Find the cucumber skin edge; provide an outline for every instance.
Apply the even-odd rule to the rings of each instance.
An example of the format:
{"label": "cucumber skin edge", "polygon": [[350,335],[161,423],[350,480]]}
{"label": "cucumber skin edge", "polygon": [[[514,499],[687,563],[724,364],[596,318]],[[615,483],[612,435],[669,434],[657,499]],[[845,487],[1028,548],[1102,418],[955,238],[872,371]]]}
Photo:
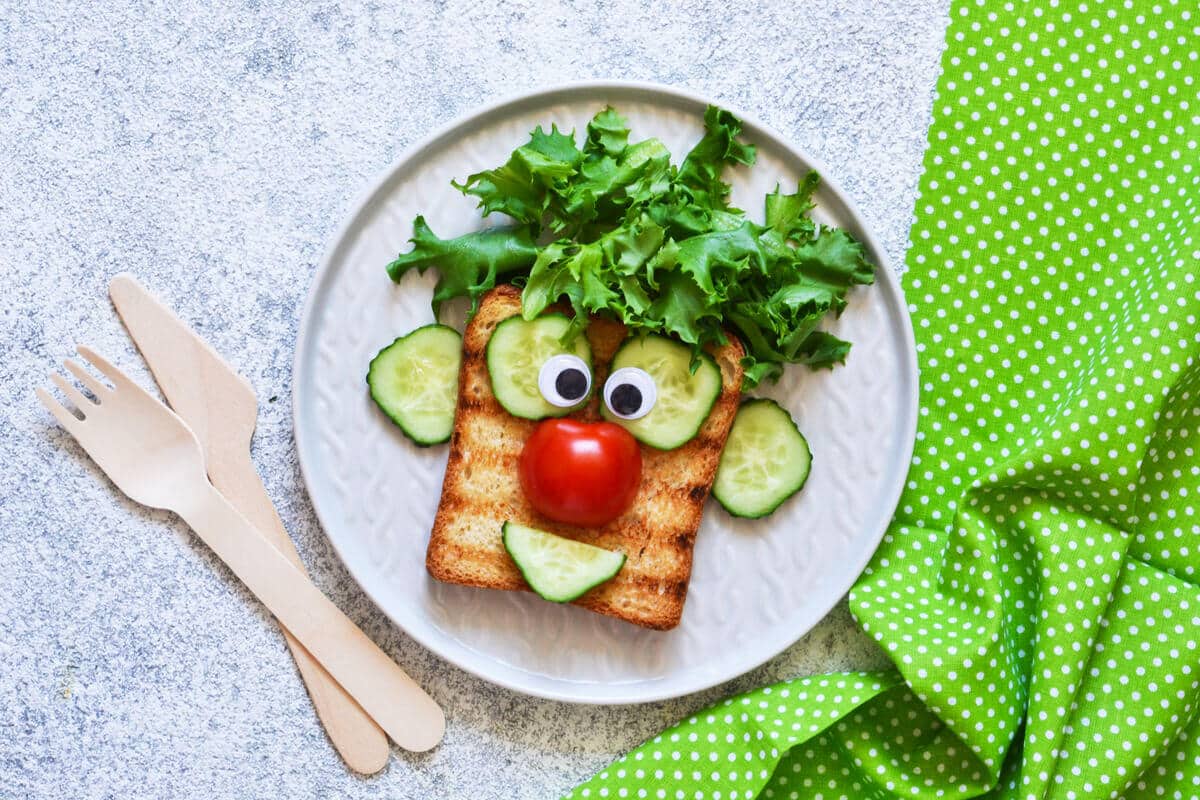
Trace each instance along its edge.
{"label": "cucumber skin edge", "polygon": [[[561,312],[546,312],[540,315],[533,320],[525,320],[519,312],[497,322],[493,329],[484,348],[484,359],[493,395],[500,406],[513,417],[533,421],[562,418],[585,407],[597,390],[593,380],[588,393],[576,406],[567,407],[541,416],[529,416],[515,412],[504,403],[496,394],[492,376],[491,363],[492,345],[496,330],[502,325],[514,319],[519,319],[530,324],[548,317],[560,317],[569,321],[569,317]],[[595,364],[589,341],[587,345],[588,353],[587,365],[593,379],[595,372]]]}
{"label": "cucumber skin edge", "polygon": [[614,578],[624,566],[627,561],[627,555],[621,551],[622,559],[616,570],[607,578],[592,585],[575,595],[561,599],[552,598],[540,593],[534,586],[520,562],[513,556],[508,544],[508,527],[512,521],[506,521],[501,525],[502,542],[510,558],[521,574],[522,578],[533,593],[546,601],[560,604],[566,604],[578,599],[592,590]]}
{"label": "cucumber skin edge", "polygon": [[784,496],[774,505],[761,513],[753,514],[741,513],[730,508],[715,491],[709,493],[730,516],[742,519],[761,519],[771,515],[781,506],[803,489],[811,475],[814,456],[807,439],[800,430],[791,414],[774,400],[769,398],[747,398],[739,407],[738,413],[746,406],[758,403],[767,403],[775,406],[786,415],[796,432],[800,437],[809,453],[809,469],[797,487]]}
{"label": "cucumber skin edge", "polygon": [[[706,352],[700,352],[700,359],[708,362],[717,372],[718,376],[721,380],[721,385],[705,412],[700,416],[695,428],[687,438],[671,446],[660,446],[646,441],[626,429],[640,443],[657,451],[669,452],[685,445],[697,436],[716,404],[720,399],[724,390],[724,379],[719,366],[714,358]],[[629,345],[635,338],[642,339],[653,337],[661,338],[674,342],[671,338],[658,334],[648,333],[640,336],[636,334],[630,334],[618,347],[610,360],[610,368],[625,347]],[[600,404],[601,415],[606,421],[623,426],[622,420],[614,415],[611,416],[603,400]]]}
{"label": "cucumber skin edge", "polygon": [[368,386],[369,394],[376,407],[416,446],[424,448],[430,448],[450,441],[453,431],[445,437],[434,440],[419,438],[413,434],[389,411],[385,408],[370,382],[370,375],[376,361],[388,350],[403,340],[412,336],[420,331],[431,328],[443,328],[452,332],[462,340],[462,335],[453,327],[440,323],[435,322],[420,326],[407,333],[396,338],[390,343],[379,350],[369,363],[367,373],[364,379]]}

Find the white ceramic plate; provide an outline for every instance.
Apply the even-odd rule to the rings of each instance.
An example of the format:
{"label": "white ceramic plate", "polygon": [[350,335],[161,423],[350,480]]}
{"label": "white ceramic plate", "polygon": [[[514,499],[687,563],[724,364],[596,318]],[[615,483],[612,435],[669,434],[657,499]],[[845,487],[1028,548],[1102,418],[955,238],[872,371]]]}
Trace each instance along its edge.
{"label": "white ceramic plate", "polygon": [[434,320],[428,304],[435,276],[410,274],[399,287],[389,282],[383,267],[408,244],[413,216],[423,213],[436,233],[445,238],[485,226],[473,203],[450,186],[450,180],[502,163],[537,124],[582,132],[590,116],[609,103],[629,118],[634,138],[660,137],[678,161],[701,134],[706,100],[672,88],[629,83],[596,83],[555,88],[505,101],[458,120],[409,150],[357,203],[317,271],[302,321],[294,374],[295,433],[302,471],[320,520],[338,552],[364,590],[405,632],[450,662],[493,682],[533,695],[584,703],[634,703],[683,695],[726,681],[778,654],[815,625],[846,592],[866,564],[893,513],[909,463],[915,427],[917,386],[913,336],[900,289],[880,250],[831,176],[817,162],[747,118],[743,138],[758,145],[757,165],[731,171],[734,204],[760,219],[763,197],[778,181],[789,187],[811,167],[824,177],[814,218],[850,229],[866,243],[879,268],[876,286],[853,291],[848,309],[830,328],[854,344],[847,365],[828,372],[790,366],[781,382],[756,393],[776,398],[791,411],[812,445],[815,465],[805,490],[764,521],[736,521],[710,500],[698,535],[690,590],[680,627],[667,633],[645,630],[574,607],[552,605],[528,593],[489,591],[441,584],[426,576],[424,554],[439,495],[447,447],[416,448],[371,405],[363,378],[371,356],[395,337]]}

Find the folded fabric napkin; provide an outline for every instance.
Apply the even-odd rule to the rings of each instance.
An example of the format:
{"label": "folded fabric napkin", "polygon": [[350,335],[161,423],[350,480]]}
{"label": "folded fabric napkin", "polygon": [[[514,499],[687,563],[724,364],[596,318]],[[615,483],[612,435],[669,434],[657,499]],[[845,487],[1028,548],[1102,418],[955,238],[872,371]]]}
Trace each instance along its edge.
{"label": "folded fabric napkin", "polygon": [[1200,9],[1193,0],[1034,0],[1030,2],[954,1],[904,278],[917,336],[922,394],[919,429],[907,487],[884,541],[850,596],[852,612],[895,661],[895,672],[810,677],[771,686],[725,701],[658,736],[570,793],[570,798],[863,798],[924,797],[1087,798],[1200,797],[1200,138]]}

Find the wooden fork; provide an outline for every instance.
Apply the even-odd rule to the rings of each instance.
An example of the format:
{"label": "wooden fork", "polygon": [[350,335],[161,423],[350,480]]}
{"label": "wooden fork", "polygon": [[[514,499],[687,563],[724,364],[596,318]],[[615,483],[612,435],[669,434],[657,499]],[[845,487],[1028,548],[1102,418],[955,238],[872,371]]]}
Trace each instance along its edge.
{"label": "wooden fork", "polygon": [[401,748],[419,752],[431,749],[442,739],[445,724],[442,709],[260,533],[226,501],[207,479],[201,448],[193,433],[178,416],[93,350],[81,344],[79,354],[112,382],[111,388],[77,362],[67,359],[63,365],[96,397],[91,400],[57,372],[49,377],[84,416],[81,420],[44,389],[36,389],[37,397],[119,488],[137,503],[176,512],[286,628]]}

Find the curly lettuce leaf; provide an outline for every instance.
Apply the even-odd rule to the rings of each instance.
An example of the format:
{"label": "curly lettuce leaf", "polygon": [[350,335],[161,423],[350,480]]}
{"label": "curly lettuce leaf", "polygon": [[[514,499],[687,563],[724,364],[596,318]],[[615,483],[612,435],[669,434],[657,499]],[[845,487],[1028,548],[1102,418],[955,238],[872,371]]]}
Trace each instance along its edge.
{"label": "curly lettuce leaf", "polygon": [[674,336],[686,343],[694,345],[697,351],[706,343],[722,344],[725,340],[722,330],[722,320],[719,306],[710,302],[710,298],[696,282],[684,272],[672,271],[665,274],[661,282],[661,291],[648,310],[645,318],[650,324],[633,325],[634,329],[645,328],[661,331]]}
{"label": "curly lettuce leaf", "polygon": [[784,237],[798,243],[806,241],[815,235],[815,224],[807,213],[816,206],[811,197],[819,186],[820,178],[816,171],[810,171],[799,184],[794,194],[783,194],[778,185],[772,194],[767,195],[765,202],[765,215],[766,225]]}
{"label": "curly lettuce leaf", "polygon": [[783,363],[778,361],[759,361],[754,355],[747,355],[742,359],[743,373],[743,391],[748,391],[767,381],[777,381],[783,372]]}
{"label": "curly lettuce leaf", "polygon": [[[738,280],[729,293],[725,318],[746,344],[748,355],[744,365],[747,370],[746,381],[750,389],[761,380],[778,378],[778,371],[765,365],[771,363],[803,363],[816,368],[830,367],[845,360],[850,344],[817,328],[830,315],[839,315],[846,305],[848,292],[853,286],[872,283],[875,269],[866,258],[863,246],[841,229],[825,228],[807,243],[798,247],[786,247],[781,258],[772,264],[766,279],[758,281]],[[779,232],[767,228],[761,239],[778,241]]]}
{"label": "curly lettuce leaf", "polygon": [[732,164],[753,165],[755,158],[755,146],[737,141],[743,123],[731,113],[715,106],[708,106],[705,115],[705,134],[687,155],[678,171],[678,184],[687,189],[692,201],[706,208],[726,209],[730,186],[722,180],[724,168]]}
{"label": "curly lettuce leaf", "polygon": [[679,267],[691,275],[699,286],[720,302],[728,299],[730,291],[736,291],[736,283],[742,280],[762,281],[777,262],[791,254],[782,241],[772,237],[763,236],[761,227],[745,220],[739,227],[731,230],[719,230],[687,238],[679,243]]}
{"label": "curly lettuce leaf", "polygon": [[[820,282],[842,292],[854,285],[866,285],[874,282],[874,266],[867,257],[864,245],[845,230],[834,228],[822,228],[815,238],[795,249],[794,256],[798,271],[809,279]],[[843,301],[838,310],[845,306]]]}
{"label": "curly lettuce leaf", "polygon": [[530,142],[514,151],[507,162],[500,167],[470,175],[463,184],[451,183],[465,194],[477,197],[484,217],[496,212],[504,213],[518,222],[538,226],[552,201],[554,188],[563,185],[576,173],[584,155],[576,146],[573,134],[561,133],[555,125],[548,134],[540,126],[531,133]]}
{"label": "curly lettuce leaf", "polygon": [[522,297],[522,314],[527,319],[534,319],[550,305],[564,298],[570,303],[580,324],[569,329],[568,338],[576,335],[590,314],[609,312],[622,319],[636,319],[646,314],[651,304],[650,294],[658,288],[653,282],[654,266],[647,263],[662,250],[664,231],[647,218],[643,217],[603,235],[593,242],[583,244],[562,239],[543,247],[530,271]]}
{"label": "curly lettuce leaf", "polygon": [[[442,273],[434,294],[434,308],[449,297],[468,296],[474,302],[501,277],[523,286],[523,315],[532,319],[554,303],[566,302],[576,312],[567,339],[580,335],[592,315],[604,315],[625,323],[631,330],[664,332],[699,349],[727,341],[727,332],[737,335],[745,347],[743,390],[778,378],[787,362],[827,368],[844,360],[851,345],[819,327],[823,321],[842,312],[852,287],[873,282],[875,272],[862,244],[846,231],[818,225],[809,217],[820,178],[810,171],[790,194],[778,187],[764,199],[764,225],[729,205],[730,188],[723,178],[728,166],[754,164],[754,147],[738,140],[743,124],[730,113],[711,106],[705,113],[705,133],[676,169],[661,140],[632,141],[628,122],[612,108],[604,108],[589,122],[581,149],[571,134],[537,128],[501,167],[471,175],[458,189],[477,198],[484,215],[500,211],[518,221],[518,227],[494,229],[444,241],[435,237],[421,217],[414,223],[413,250],[398,257],[387,269],[396,281],[409,269],[435,267]],[[554,240],[536,244],[544,229]]]}
{"label": "curly lettuce leaf", "polygon": [[558,202],[551,207],[550,226],[559,236],[570,230],[576,238],[590,239],[587,232],[599,227],[601,231],[619,224],[633,209],[647,205],[669,190],[672,171],[669,152],[661,141],[653,138],[630,144],[627,121],[608,106],[596,115],[588,125],[583,159],[576,177],[555,189]]}
{"label": "curly lettuce leaf", "polygon": [[851,344],[826,331],[815,331],[806,338],[804,345],[795,363],[802,363],[814,368],[832,368],[835,364],[843,363],[851,347]]}
{"label": "curly lettuce leaf", "polygon": [[399,282],[405,273],[415,268],[422,274],[431,266],[438,270],[439,278],[434,290],[432,303],[435,316],[439,313],[441,304],[454,297],[466,296],[471,299],[473,313],[482,294],[494,287],[498,278],[523,274],[537,257],[537,250],[531,231],[527,228],[491,228],[444,241],[435,235],[421,215],[413,222],[412,250],[400,255],[386,266],[392,281]]}
{"label": "curly lettuce leaf", "polygon": [[576,311],[587,313],[583,295],[584,272],[595,274],[602,266],[603,253],[599,245],[592,243],[578,244],[568,240],[560,240],[549,244],[541,249],[531,269],[522,294],[522,316],[530,321],[545,311],[547,307],[565,297]]}
{"label": "curly lettuce leaf", "polygon": [[594,116],[587,126],[587,141],[583,151],[589,155],[596,154],[617,156],[627,145],[630,132],[627,120],[611,107],[608,106]]}
{"label": "curly lettuce leaf", "polygon": [[577,231],[592,223],[608,226],[617,225],[633,208],[646,205],[668,189],[670,182],[670,153],[659,139],[649,139],[626,147],[615,156],[607,154],[590,158],[581,165],[579,176],[560,193],[559,211],[551,226],[558,234],[572,227]]}

